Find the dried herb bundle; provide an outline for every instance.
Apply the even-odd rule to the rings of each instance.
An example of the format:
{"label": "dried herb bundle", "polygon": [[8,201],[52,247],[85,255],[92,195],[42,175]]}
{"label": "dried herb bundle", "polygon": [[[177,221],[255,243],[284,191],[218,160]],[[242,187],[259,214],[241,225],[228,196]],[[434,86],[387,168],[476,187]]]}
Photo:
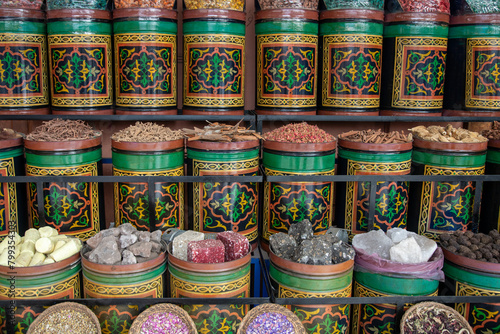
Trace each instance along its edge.
{"label": "dried herb bundle", "polygon": [[494,140],[499,140],[500,138],[500,122],[496,121],[494,121],[492,129],[488,130],[484,130],[482,133],[483,136],[489,139]]}
{"label": "dried herb bundle", "polygon": [[488,140],[476,132],[471,131],[461,128],[454,128],[449,123],[446,127],[438,126],[433,125],[428,127],[422,126],[418,126],[410,129],[414,136],[424,140],[438,142],[461,143],[471,143],[484,142]]}
{"label": "dried herb bundle", "polygon": [[26,137],[27,140],[36,141],[71,141],[89,139],[97,137],[101,135],[101,131],[95,130],[91,126],[80,120],[72,120],[52,119],[52,120],[44,122]]}
{"label": "dried herb bundle", "polygon": [[403,131],[399,132],[398,131],[384,132],[380,129],[376,130],[369,129],[360,131],[353,130],[339,135],[339,138],[350,141],[355,142],[369,143],[382,144],[396,144],[407,143],[412,141],[412,134],[405,135]]}
{"label": "dried herb bundle", "polygon": [[113,134],[111,138],[115,141],[120,142],[162,142],[171,141],[184,138],[184,133],[180,130],[172,130],[165,126],[150,122],[144,123],[140,122],[136,122],[135,125],[132,125]]}
{"label": "dried herb bundle", "polygon": [[201,128],[188,129],[184,128],[183,131],[185,135],[189,137],[188,141],[200,140],[202,141],[225,142],[230,142],[249,141],[263,138],[253,130],[248,129],[244,127],[240,127],[239,125],[242,121],[241,119],[235,126],[219,123],[213,123],[207,122],[210,124],[200,129]]}
{"label": "dried herb bundle", "polygon": [[17,138],[21,137],[23,136],[19,133],[18,133],[12,129],[8,128],[2,128],[0,131],[0,140],[5,140]]}

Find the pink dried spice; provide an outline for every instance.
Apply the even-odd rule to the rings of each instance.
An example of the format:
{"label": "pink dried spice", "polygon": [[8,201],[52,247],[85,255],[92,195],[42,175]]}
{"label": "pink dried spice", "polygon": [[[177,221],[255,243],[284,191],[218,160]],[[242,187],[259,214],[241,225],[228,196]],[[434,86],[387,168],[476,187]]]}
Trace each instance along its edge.
{"label": "pink dried spice", "polygon": [[322,143],[331,142],[335,140],[334,136],[326,132],[315,125],[311,125],[306,122],[300,123],[292,123],[273,130],[267,133],[263,136],[265,140],[276,141],[280,142],[303,143]]}

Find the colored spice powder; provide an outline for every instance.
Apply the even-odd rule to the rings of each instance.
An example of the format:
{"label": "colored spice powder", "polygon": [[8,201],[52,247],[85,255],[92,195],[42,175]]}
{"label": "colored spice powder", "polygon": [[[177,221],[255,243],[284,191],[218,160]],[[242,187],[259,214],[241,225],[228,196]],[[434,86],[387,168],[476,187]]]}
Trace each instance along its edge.
{"label": "colored spice powder", "polygon": [[177,315],[170,313],[156,313],[149,316],[147,320],[144,323],[141,328],[141,334],[189,334],[189,330],[187,326]]}
{"label": "colored spice powder", "polygon": [[246,331],[246,334],[265,334],[269,333],[278,334],[294,334],[295,332],[292,324],[285,315],[278,313],[271,312],[267,312],[257,316],[249,325]]}
{"label": "colored spice powder", "polygon": [[303,143],[320,143],[331,142],[335,140],[334,136],[317,127],[316,125],[311,125],[305,122],[300,123],[292,123],[273,130],[267,133],[263,136],[265,140],[276,141],[280,142]]}

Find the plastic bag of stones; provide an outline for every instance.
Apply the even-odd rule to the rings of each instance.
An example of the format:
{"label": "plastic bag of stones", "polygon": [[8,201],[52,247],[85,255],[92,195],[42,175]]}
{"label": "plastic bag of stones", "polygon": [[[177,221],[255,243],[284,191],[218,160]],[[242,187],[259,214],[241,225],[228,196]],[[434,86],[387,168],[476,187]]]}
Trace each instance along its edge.
{"label": "plastic bag of stones", "polygon": [[282,233],[273,234],[270,238],[270,247],[274,254],[284,259],[300,263],[316,265],[328,265],[341,263],[350,260],[354,259],[355,253],[353,248],[332,234],[326,234],[314,236],[311,222],[307,220],[302,221],[291,225],[289,229],[288,234]]}
{"label": "plastic bag of stones", "polygon": [[240,11],[244,11],[245,0],[185,0],[184,2],[186,7],[188,10],[197,9],[227,9]]}
{"label": "plastic bag of stones", "polygon": [[259,0],[258,2],[260,7],[262,10],[273,9],[303,9],[318,10],[318,0]]}

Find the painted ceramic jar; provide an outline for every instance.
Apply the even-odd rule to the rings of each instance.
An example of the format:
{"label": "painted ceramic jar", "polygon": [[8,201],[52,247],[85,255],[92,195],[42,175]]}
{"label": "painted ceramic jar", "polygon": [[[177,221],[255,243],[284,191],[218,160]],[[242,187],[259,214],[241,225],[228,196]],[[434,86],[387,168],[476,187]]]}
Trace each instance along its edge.
{"label": "painted ceramic jar", "polygon": [[335,10],[323,11],[320,16],[319,35],[319,45],[320,55],[319,72],[322,78],[319,92],[318,114],[349,115],[372,115],[377,116],[380,104],[383,26],[384,11],[359,9],[339,9]]}
{"label": "painted ceramic jar", "polygon": [[44,12],[38,10],[3,8],[0,12],[0,62],[1,66],[0,85],[0,114],[49,114],[49,99],[48,78],[46,26]]}
{"label": "painted ceramic jar", "polygon": [[[377,144],[354,142],[338,138],[338,160],[339,175],[410,175],[411,167],[412,142],[401,144]],[[336,224],[348,230],[350,239],[356,234],[369,231],[370,194],[371,182],[350,182],[340,182],[337,186],[337,197],[342,199],[336,204]],[[373,229],[381,229],[385,231],[391,228],[406,228],[408,205],[409,182],[404,181],[378,181],[376,185],[376,191],[375,208],[373,220]]]}
{"label": "painted ceramic jar", "polygon": [[386,14],[385,20],[382,69],[382,79],[381,106],[380,111],[381,115],[420,116],[438,116],[442,114],[447,52],[448,30],[449,15],[437,13],[409,13]]}
{"label": "painted ceramic jar", "polygon": [[[47,308],[40,305],[28,306],[23,305],[22,300],[47,299],[70,299],[81,298],[81,269],[80,254],[78,253],[62,261],[45,265],[32,267],[16,268],[12,270],[4,266],[0,266],[0,300],[11,300],[15,299],[14,322],[7,321],[7,333],[13,333],[26,334],[30,326],[37,316]],[[11,276],[13,271],[15,271],[15,277]],[[15,288],[11,289],[12,284]],[[15,296],[11,295],[13,291]]]}
{"label": "painted ceramic jar", "polygon": [[[140,263],[125,265],[108,265],[93,263],[83,256],[89,249],[88,245],[82,248],[83,296],[85,298],[163,298],[165,294],[164,289],[165,281],[164,274],[166,270],[166,244],[162,252],[155,258]],[[116,305],[108,305],[94,306],[93,310],[96,314],[102,327],[110,334],[120,334],[124,332],[128,332],[133,321],[146,307],[138,307],[137,305],[121,304],[117,301]]]}
{"label": "painted ceramic jar", "polygon": [[231,114],[243,115],[244,111],[245,38],[245,13],[240,11],[219,9],[198,9],[183,11],[184,57],[184,92],[183,96],[184,114],[200,114],[204,115]]}
{"label": "painted ceramic jar", "polygon": [[[474,260],[455,254],[443,249],[446,261],[443,268],[446,278],[446,284],[456,296],[500,296],[500,267],[498,264]],[[469,323],[475,333],[493,333],[497,332],[500,325],[500,304],[496,303],[480,303],[455,303],[454,307]]]}
{"label": "painted ceramic jar", "polygon": [[[481,200],[475,198],[476,182],[468,181],[448,181],[444,182],[434,181],[426,182],[416,182],[411,186],[408,219],[408,229],[432,239],[438,240],[441,233],[459,230],[463,231],[470,230],[477,230],[474,220],[474,200]],[[433,142],[415,138],[413,143],[412,162],[412,174],[417,175],[483,175],[485,171],[486,152],[487,142],[475,143],[455,143]]]}
{"label": "painted ceramic jar", "polygon": [[[189,262],[176,258],[169,252],[168,265],[170,297],[175,298],[250,298],[251,274],[251,252],[239,259],[227,262],[211,264]],[[221,304],[209,305],[205,304],[199,305],[186,304],[181,306],[187,311],[195,323],[199,334],[208,330],[212,332],[225,334],[234,333],[251,306],[247,304],[235,305]]]}
{"label": "painted ceramic jar", "polygon": [[[59,234],[66,234],[75,236],[84,241],[96,234],[105,227],[104,212],[104,202],[102,184],[95,182],[51,182],[43,184],[43,189],[37,189],[36,183],[28,183],[28,212],[30,216],[29,223],[30,227],[38,228],[44,226],[50,226],[58,230]],[[90,139],[60,142],[46,142],[25,140],[26,176],[93,176],[102,175],[101,148],[101,136]],[[43,203],[38,202],[38,191],[42,192]],[[44,220],[39,216],[43,212]]]}
{"label": "painted ceramic jar", "polygon": [[[481,206],[479,231],[486,234],[493,229],[500,230],[500,184],[497,180],[493,182],[483,182],[483,192],[482,197],[488,202],[484,202]],[[494,140],[490,139],[488,142],[488,147],[486,156],[485,171],[485,175],[500,175],[500,140]]]}
{"label": "painted ceramic jar", "polygon": [[256,17],[255,31],[257,39],[256,53],[257,69],[257,89],[256,112],[260,114],[282,114],[303,115],[316,114],[318,85],[317,81],[318,33],[318,12],[314,10],[288,9],[271,9],[257,12]]}
{"label": "painted ceramic jar", "polygon": [[115,83],[117,114],[127,114],[136,112],[140,113],[145,112],[157,114],[177,114],[177,12],[170,10],[151,8],[136,8],[132,9],[120,9],[113,12],[114,53],[115,57]]}
{"label": "painted ceramic jar", "polygon": [[[296,263],[279,257],[270,251],[270,278],[277,291],[277,298],[340,298],[351,297],[354,261],[350,260],[339,264],[331,265],[315,265]],[[298,316],[305,328],[307,333],[329,334],[334,333],[349,333],[350,317],[350,305],[344,304],[312,305],[298,305],[285,306]]]}
{"label": "painted ceramic jar", "polygon": [[[192,229],[196,231],[212,233],[231,231],[237,232],[247,237],[253,248],[257,247],[258,229],[258,184],[253,182],[196,182],[188,184],[188,204],[190,211],[189,215],[193,222]],[[257,176],[259,168],[259,140],[236,142],[209,142],[195,141],[187,141],[187,174],[192,176],[219,175]]]}
{"label": "painted ceramic jar", "polygon": [[[262,246],[268,250],[269,237],[273,234],[281,232],[287,233],[289,226],[307,219],[312,223],[314,234],[320,234],[325,233],[332,223],[333,211],[333,182],[264,182]],[[301,144],[266,140],[263,144],[263,165],[267,176],[281,176],[286,175],[290,176],[305,175],[335,175],[335,163],[336,141],[325,143],[305,143]]]}
{"label": "painted ceramic jar", "polygon": [[449,36],[449,68],[446,73],[446,78],[454,85],[445,85],[444,114],[452,116],[500,116],[500,80],[496,75],[497,69],[500,65],[500,14],[471,14],[469,15],[455,16],[451,18]]}
{"label": "painted ceramic jar", "polygon": [[81,10],[64,9],[60,10],[47,11],[48,22],[48,45],[50,82],[52,113],[57,114],[112,114],[113,90],[111,35],[112,29],[110,20],[112,13],[102,10]]}
{"label": "painted ceramic jar", "polygon": [[[179,182],[155,182],[154,197],[150,200],[148,183],[144,182],[120,182],[114,184],[115,224],[130,223],[140,230],[152,231],[158,229],[164,231],[170,228],[184,229],[184,184]],[[119,142],[112,140],[113,175],[118,176],[184,176],[184,139],[180,139],[169,142],[140,143],[136,142]]]}

